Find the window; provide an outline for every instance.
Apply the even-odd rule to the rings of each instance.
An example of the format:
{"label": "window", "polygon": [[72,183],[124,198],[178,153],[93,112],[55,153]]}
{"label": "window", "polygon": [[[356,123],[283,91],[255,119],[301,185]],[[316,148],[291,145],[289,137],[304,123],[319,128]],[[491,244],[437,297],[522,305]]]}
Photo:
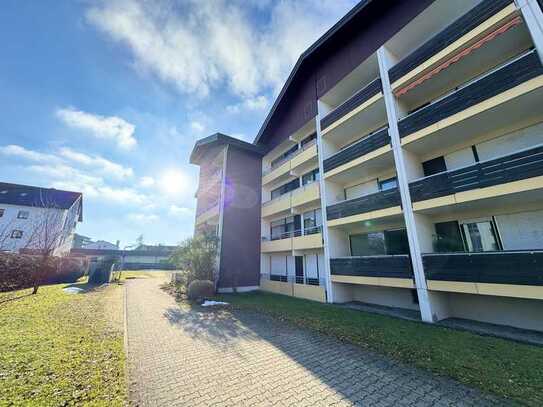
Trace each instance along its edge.
{"label": "window", "polygon": [[11,238],[18,239],[22,238],[23,234],[23,231],[19,230],[13,230],[11,233]]}
{"label": "window", "polygon": [[438,253],[463,252],[464,248],[460,227],[457,221],[436,223],[435,226],[436,233],[434,241],[434,251]]}
{"label": "window", "polygon": [[5,210],[6,209],[0,208],[0,217],[3,217]]}
{"label": "window", "polygon": [[317,137],[316,133],[314,133],[312,134],[301,141],[301,145],[303,149],[307,144],[308,144],[312,142],[314,139],[315,141]]}
{"label": "window", "polygon": [[300,219],[300,215],[295,215],[289,217],[271,222],[270,224],[271,240],[275,240],[288,238],[293,236],[295,230],[299,230],[301,222]]}
{"label": "window", "polygon": [[387,179],[383,180],[379,180],[379,189],[380,191],[384,191],[392,189],[397,188],[397,178],[395,177],[394,177]]}
{"label": "window", "polygon": [[302,185],[306,185],[319,180],[319,169],[317,168],[307,173],[302,176]]}
{"label": "window", "polygon": [[483,221],[466,222],[462,223],[462,229],[468,252],[475,252],[494,251],[501,250],[501,246],[498,238],[498,234],[493,220],[481,220]]}
{"label": "window", "polygon": [[430,176],[447,170],[445,160],[443,156],[442,156],[423,162],[422,164],[424,175],[425,177]]}
{"label": "window", "polygon": [[303,213],[304,230],[304,234],[306,235],[318,233],[320,232],[320,226],[322,226],[322,213],[320,208]]}
{"label": "window", "polygon": [[29,212],[27,211],[22,211],[22,210],[18,212],[17,217],[19,219],[28,219],[29,215]]}
{"label": "window", "polygon": [[393,230],[381,232],[376,232],[364,234],[350,235],[351,252],[352,256],[392,255],[405,254],[409,254],[409,247],[406,230],[404,229],[399,229],[397,230]]}
{"label": "window", "polygon": [[294,180],[275,189],[271,191],[271,199],[274,199],[291,191],[300,187],[299,179],[298,178]]}

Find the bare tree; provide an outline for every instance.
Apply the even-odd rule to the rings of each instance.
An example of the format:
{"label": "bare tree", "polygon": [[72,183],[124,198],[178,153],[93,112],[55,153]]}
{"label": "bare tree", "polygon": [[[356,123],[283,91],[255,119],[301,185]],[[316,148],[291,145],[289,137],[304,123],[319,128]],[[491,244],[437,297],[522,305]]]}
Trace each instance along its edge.
{"label": "bare tree", "polygon": [[10,243],[11,235],[14,222],[12,218],[11,220],[6,223],[2,226],[0,228],[0,252],[3,251],[11,250],[12,249],[12,245]]}
{"label": "bare tree", "polygon": [[24,248],[40,256],[39,264],[33,278],[33,290],[32,294],[36,294],[39,288],[43,283],[54,266],[52,259],[56,249],[63,243],[63,239],[66,234],[66,230],[69,219],[64,219],[64,215],[62,211],[56,203],[46,197],[41,197],[41,203],[35,206],[40,208],[37,214],[33,217],[31,226],[29,230],[29,235]]}

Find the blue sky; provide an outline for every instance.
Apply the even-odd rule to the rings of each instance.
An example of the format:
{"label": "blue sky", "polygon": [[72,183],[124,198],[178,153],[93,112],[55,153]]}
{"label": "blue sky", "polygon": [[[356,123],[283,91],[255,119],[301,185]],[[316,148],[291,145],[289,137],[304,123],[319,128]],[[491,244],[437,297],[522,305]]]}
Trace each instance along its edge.
{"label": "blue sky", "polygon": [[11,182],[81,191],[84,195],[84,220],[76,230],[95,239],[120,240],[122,246],[130,244],[142,233],[147,243],[174,244],[192,234],[198,171],[187,161],[195,140],[218,131],[252,141],[279,90],[299,55],[305,49],[355,4],[355,0],[290,0],[286,1],[250,0],[178,0],[115,0],[99,1],[55,0],[31,1],[8,0],[3,2],[0,14],[0,37],[4,38],[0,68],[0,181]]}

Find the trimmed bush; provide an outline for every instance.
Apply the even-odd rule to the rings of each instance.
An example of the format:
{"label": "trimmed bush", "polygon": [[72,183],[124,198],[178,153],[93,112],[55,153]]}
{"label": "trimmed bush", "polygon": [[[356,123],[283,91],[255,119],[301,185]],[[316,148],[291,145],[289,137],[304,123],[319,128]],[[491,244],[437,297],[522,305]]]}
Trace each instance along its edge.
{"label": "trimmed bush", "polygon": [[197,300],[208,297],[212,297],[215,293],[214,284],[212,281],[206,280],[193,280],[189,285],[187,291],[187,295],[190,300]]}

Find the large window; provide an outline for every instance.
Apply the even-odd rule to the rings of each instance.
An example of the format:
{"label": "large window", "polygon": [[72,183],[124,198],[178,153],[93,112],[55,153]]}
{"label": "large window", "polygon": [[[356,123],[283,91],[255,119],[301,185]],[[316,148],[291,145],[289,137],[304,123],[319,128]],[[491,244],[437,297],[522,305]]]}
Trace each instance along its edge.
{"label": "large window", "polygon": [[294,235],[294,231],[300,229],[300,215],[295,215],[286,218],[274,221],[270,223],[271,235],[271,240],[276,240],[291,237]]}
{"label": "large window", "polygon": [[459,224],[457,221],[450,221],[448,222],[444,222],[436,223],[435,226],[436,234],[434,240],[434,251],[438,253],[459,252],[464,252],[464,246],[461,232]]}
{"label": "large window", "polygon": [[294,180],[275,189],[271,191],[271,199],[274,199],[291,191],[300,187],[299,179],[298,178]]}
{"label": "large window", "polygon": [[310,234],[319,233],[321,228],[322,222],[322,213],[320,208],[303,213],[304,233],[306,235]]}
{"label": "large window", "polygon": [[317,168],[307,173],[302,176],[302,185],[306,185],[319,180],[319,169]]}
{"label": "large window", "polygon": [[489,220],[471,221],[466,221],[461,224],[465,240],[467,251],[472,252],[494,251],[501,250],[501,246],[498,238],[498,234],[493,219],[487,219]]}
{"label": "large window", "polygon": [[402,254],[409,254],[409,246],[406,231],[405,229],[399,229],[397,230],[352,235],[350,236],[351,252],[351,256],[393,255]]}

